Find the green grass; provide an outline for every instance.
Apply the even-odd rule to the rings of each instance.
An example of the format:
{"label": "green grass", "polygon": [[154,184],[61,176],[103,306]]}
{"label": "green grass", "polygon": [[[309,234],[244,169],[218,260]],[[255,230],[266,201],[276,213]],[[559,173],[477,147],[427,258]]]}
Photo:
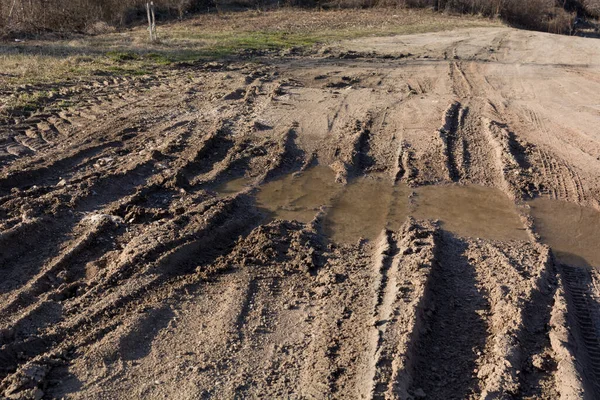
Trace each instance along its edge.
{"label": "green grass", "polygon": [[12,110],[33,111],[39,108],[41,104],[46,103],[50,98],[53,92],[49,91],[37,91],[32,93],[23,93],[17,96],[12,98],[7,102],[6,107],[7,110]]}
{"label": "green grass", "polygon": [[164,24],[158,27],[159,39],[158,43],[149,43],[146,28],[141,27],[126,31],[96,36],[84,36],[69,40],[30,42],[0,45],[0,70],[12,72],[0,76],[0,86],[56,82],[68,79],[86,79],[99,75],[144,75],[177,62],[209,61],[235,57],[242,50],[259,51],[264,50],[277,51],[290,48],[309,48],[314,45],[361,37],[430,32],[465,27],[488,26],[499,24],[483,18],[448,16],[423,10],[417,11],[392,9],[350,10],[325,12],[285,9],[271,12],[243,12],[220,15],[202,15],[184,22]]}
{"label": "green grass", "polygon": [[133,52],[113,51],[108,51],[105,56],[116,62],[124,62],[138,60],[142,57],[138,54]]}

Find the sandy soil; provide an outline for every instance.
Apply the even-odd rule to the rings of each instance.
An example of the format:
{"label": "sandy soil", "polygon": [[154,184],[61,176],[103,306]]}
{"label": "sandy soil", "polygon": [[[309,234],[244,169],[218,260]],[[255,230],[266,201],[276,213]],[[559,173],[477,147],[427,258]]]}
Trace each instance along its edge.
{"label": "sandy soil", "polygon": [[[600,41],[499,28],[480,28],[432,34],[356,40],[321,49],[318,53],[269,58],[250,63],[184,65],[156,76],[78,83],[69,89],[70,108],[52,104],[35,114],[4,119],[0,127],[0,391],[8,399],[243,398],[338,399],[359,398],[394,399],[591,399],[600,397],[600,291],[598,271],[558,262],[550,248],[541,242],[525,201],[540,196],[600,210]],[[322,208],[309,223],[267,219],[253,197],[260,185],[316,164],[332,168],[332,180],[342,187],[365,174],[380,174],[392,185],[478,184],[499,189],[518,205],[529,240],[495,240],[454,235],[435,222],[408,218],[398,229],[383,229],[376,239],[338,244],[324,233]],[[242,176],[252,184],[221,196],[214,188]]]}

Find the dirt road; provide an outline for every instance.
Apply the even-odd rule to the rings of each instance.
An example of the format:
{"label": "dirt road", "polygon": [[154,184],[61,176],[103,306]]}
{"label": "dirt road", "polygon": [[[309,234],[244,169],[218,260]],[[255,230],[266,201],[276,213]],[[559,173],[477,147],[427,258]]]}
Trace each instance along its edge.
{"label": "dirt road", "polygon": [[[289,54],[246,63],[186,65],[148,77],[74,83],[42,111],[3,120],[0,129],[0,390],[3,398],[123,399],[127,398],[454,399],[591,399],[600,397],[600,293],[597,252],[600,242],[593,230],[600,199],[600,41],[500,28],[480,28],[419,35],[361,39],[326,47],[313,54]],[[426,185],[483,185],[508,199],[496,208],[514,208],[513,239],[493,235],[503,224],[469,236],[443,222],[426,220],[419,212],[388,222],[404,201],[408,210],[427,199]],[[257,202],[257,193],[282,178],[291,180],[301,202],[303,221],[280,220]],[[593,229],[562,250],[560,233],[569,233],[574,221],[557,219],[549,233],[541,229],[546,220],[531,212],[536,197],[579,208],[589,215],[572,229]],[[332,215],[343,210],[355,218],[348,229],[366,221],[365,232],[329,235]],[[287,174],[311,170],[316,164],[330,172],[319,173],[320,191],[311,188],[312,177],[299,186]],[[470,225],[486,225],[486,210],[470,218]],[[279,206],[289,213],[300,207],[297,203]],[[454,196],[453,204],[477,201]],[[359,179],[369,179],[377,185],[365,186]],[[285,185],[273,192],[289,193]]]}

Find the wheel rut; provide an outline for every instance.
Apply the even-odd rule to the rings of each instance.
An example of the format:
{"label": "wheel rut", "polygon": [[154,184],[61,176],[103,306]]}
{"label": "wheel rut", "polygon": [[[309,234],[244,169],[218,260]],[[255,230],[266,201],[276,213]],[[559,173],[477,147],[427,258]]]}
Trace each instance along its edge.
{"label": "wheel rut", "polygon": [[418,344],[415,365],[415,375],[412,387],[414,392],[421,390],[431,399],[463,398],[472,398],[482,391],[473,375],[478,366],[477,362],[479,355],[484,351],[488,328],[485,316],[490,306],[484,294],[479,290],[476,274],[466,255],[467,245],[445,233],[436,248],[435,262],[432,267],[429,290],[431,298],[431,307],[428,311],[427,332]]}
{"label": "wheel rut", "polygon": [[582,369],[583,371],[585,382],[596,395],[600,395],[600,385],[598,384],[600,377],[600,304],[592,289],[593,282],[588,271],[579,267],[573,267],[568,265],[562,264],[560,270],[566,283],[567,303],[573,315],[577,325],[576,335],[585,348],[585,356],[583,356],[586,361]]}
{"label": "wheel rut", "polygon": [[466,115],[469,109],[463,109],[459,102],[453,102],[447,109],[444,114],[442,127],[439,130],[439,134],[442,141],[442,150],[446,163],[446,167],[449,181],[458,182],[465,173],[464,168],[465,163],[468,156],[466,153],[465,142],[460,132]]}

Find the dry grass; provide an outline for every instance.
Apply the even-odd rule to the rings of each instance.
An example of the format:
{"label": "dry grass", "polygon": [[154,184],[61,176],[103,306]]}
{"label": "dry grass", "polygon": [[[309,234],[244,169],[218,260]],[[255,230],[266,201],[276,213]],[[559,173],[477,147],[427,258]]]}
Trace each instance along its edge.
{"label": "dry grass", "polygon": [[366,10],[317,11],[313,10],[283,9],[266,12],[248,11],[217,15],[211,14],[201,15],[183,22],[166,24],[159,27],[160,43],[149,43],[145,27],[95,36],[80,36],[65,40],[43,41],[28,41],[17,43],[3,43],[0,47],[0,72],[0,86],[28,83],[53,82],[68,79],[83,79],[98,75],[136,75],[149,73],[158,68],[166,68],[175,61],[211,60],[233,57],[241,50],[280,50],[293,47],[307,47],[349,38],[367,36],[420,33],[466,27],[496,25],[500,23],[477,17],[444,15],[425,10],[377,9]]}

